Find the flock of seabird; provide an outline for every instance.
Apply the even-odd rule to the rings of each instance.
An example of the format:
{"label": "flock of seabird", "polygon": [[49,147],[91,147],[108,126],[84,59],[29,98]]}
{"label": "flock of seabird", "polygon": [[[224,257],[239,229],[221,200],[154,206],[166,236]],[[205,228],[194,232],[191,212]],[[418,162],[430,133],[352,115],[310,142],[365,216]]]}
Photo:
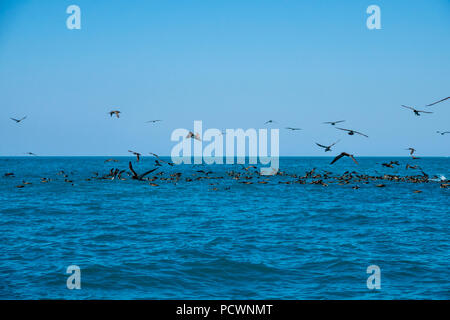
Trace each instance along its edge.
{"label": "flock of seabird", "polygon": [[[311,184],[327,186],[331,183],[342,185],[353,184],[352,189],[360,189],[359,184],[367,184],[371,181],[387,181],[421,183],[432,181],[440,182],[440,188],[448,188],[450,184],[446,178],[436,176],[430,177],[419,165],[412,165],[407,163],[405,169],[419,170],[421,174],[403,176],[397,175],[369,175],[361,174],[355,171],[347,171],[341,175],[334,175],[329,171],[318,172],[315,168],[301,176],[280,171],[273,176],[293,178],[293,180],[278,180],[277,183],[292,184]],[[92,177],[83,179],[90,182],[95,179],[108,180],[127,180],[126,176],[132,180],[147,181],[152,186],[159,186],[155,181],[177,183],[183,176],[183,172],[168,172],[166,176],[162,169],[151,178],[149,175],[164,166],[174,167],[173,163],[164,160],[155,153],[149,153],[154,158],[154,168],[139,175],[134,169],[131,160],[128,164],[129,171],[112,168],[106,175],[101,175],[96,171]],[[243,184],[267,184],[271,182],[271,176],[261,175],[256,166],[251,165],[247,167],[237,164],[236,170],[227,171],[226,175]],[[183,178],[187,182],[205,180],[226,179],[222,176],[213,176],[213,171],[197,170],[192,175]],[[356,134],[368,138],[367,134],[351,129],[337,127],[336,124],[345,122],[345,120],[323,122],[326,124],[330,124],[352,136]],[[331,161],[331,165],[346,156],[358,165],[354,155],[342,152]],[[316,143],[318,147],[323,148],[325,152],[331,152],[332,148],[341,140],[328,145]],[[417,117],[422,113],[433,113],[429,111],[420,110],[402,104],[402,107],[412,110]],[[387,168],[393,168],[400,165],[399,161],[391,161],[380,165]],[[69,175],[61,170],[57,175],[62,175],[66,183],[74,184],[74,180],[69,179]],[[201,141],[200,135],[191,131],[185,137]],[[410,147],[406,149],[413,160],[421,159],[414,156],[416,150]],[[120,118],[121,111],[113,110],[107,113],[112,117]],[[142,154],[135,151],[127,150],[136,157],[136,163],[141,160]],[[22,180],[21,184],[15,187],[22,188],[33,183]],[[427,105],[427,107],[446,101],[450,96]],[[3,177],[7,178],[15,177],[14,172],[6,172]],[[24,121],[26,116],[19,119],[9,118],[18,124]],[[49,178],[41,178],[41,183],[47,183],[55,179]],[[302,130],[301,128],[291,127],[284,128],[293,131]],[[210,185],[215,186],[210,190],[218,190],[217,183],[211,182]],[[105,163],[120,161],[115,159],[106,159]],[[150,120],[145,123],[157,123],[163,120]],[[450,131],[436,131],[442,135],[450,133]],[[385,187],[385,183],[378,183],[375,187]],[[265,124],[277,123],[273,120],[267,120]],[[36,156],[32,151],[25,154]],[[415,190],[414,193],[420,193],[420,190]]]}

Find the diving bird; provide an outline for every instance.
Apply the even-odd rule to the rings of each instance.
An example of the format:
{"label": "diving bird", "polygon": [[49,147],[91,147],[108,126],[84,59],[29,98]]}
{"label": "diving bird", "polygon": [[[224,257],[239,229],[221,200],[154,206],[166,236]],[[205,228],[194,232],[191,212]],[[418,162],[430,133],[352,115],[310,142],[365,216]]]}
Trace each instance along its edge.
{"label": "diving bird", "polygon": [[149,174],[153,172],[159,168],[155,168],[144,173],[140,175],[137,174],[134,170],[130,161],[129,163],[129,168],[132,174],[132,176],[131,178],[135,180],[143,180],[144,177]]}
{"label": "diving bird", "polygon": [[345,152],[342,152],[342,153],[335,157],[331,163],[329,164],[332,164],[339,160],[341,158],[345,156],[350,157],[357,165],[358,163],[354,157],[354,156]]}
{"label": "diving bird", "polygon": [[348,133],[348,135],[354,135],[355,133],[366,137],[368,138],[368,136],[360,132],[353,130],[341,128],[339,127],[335,127],[340,130],[347,131]]}
{"label": "diving bird", "polygon": [[163,120],[151,120],[149,121],[145,122],[147,123],[153,123],[160,122]]}
{"label": "diving bird", "polygon": [[345,122],[345,120],[341,120],[339,121],[325,122],[322,124],[331,124],[333,126],[338,123]]}
{"label": "diving bird", "polygon": [[441,131],[436,131],[437,133],[443,135],[449,133],[450,133],[450,131],[440,132]]}
{"label": "diving bird", "polygon": [[287,129],[292,131],[303,130],[300,128],[286,127],[285,129]]}
{"label": "diving bird", "polygon": [[113,115],[116,115],[117,118],[120,118],[120,115],[121,111],[115,110],[114,111],[110,111],[109,113],[111,118]]}
{"label": "diving bird", "polygon": [[326,149],[323,151],[327,152],[332,151],[331,148],[333,146],[339,142],[341,140],[339,140],[329,146],[322,145],[318,143],[315,144],[318,145],[320,147]]}
{"label": "diving bird", "polygon": [[12,120],[16,122],[16,123],[20,123],[21,122],[27,118],[27,116],[24,117],[20,119],[10,118]]}
{"label": "diving bird", "polygon": [[133,154],[137,157],[137,162],[141,161],[140,160],[141,153],[140,155],[140,153],[129,150],[127,151]]}
{"label": "diving bird", "polygon": [[201,139],[198,133],[194,134],[194,133],[190,131],[186,137],[188,139],[190,138],[195,139],[199,141],[201,141]]}
{"label": "diving bird", "polygon": [[427,106],[431,106],[444,101],[448,99],[450,99],[450,97],[447,97],[445,98],[430,104],[426,105]]}
{"label": "diving bird", "polygon": [[433,112],[418,110],[414,108],[408,106],[402,105],[401,105],[402,107],[407,108],[413,111],[416,116],[420,116],[420,113],[429,113],[429,114],[433,113]]}

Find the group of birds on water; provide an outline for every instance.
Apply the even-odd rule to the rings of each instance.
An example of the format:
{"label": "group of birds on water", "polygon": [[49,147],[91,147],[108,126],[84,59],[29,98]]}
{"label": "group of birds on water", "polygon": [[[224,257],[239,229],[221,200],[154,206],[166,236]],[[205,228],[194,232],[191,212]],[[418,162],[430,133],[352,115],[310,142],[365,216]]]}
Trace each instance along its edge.
{"label": "group of birds on water", "polygon": [[[379,181],[383,180],[399,182],[423,183],[431,181],[439,181],[441,188],[448,188],[450,184],[446,178],[435,176],[431,177],[423,171],[421,167],[417,165],[406,164],[406,170],[411,169],[420,170],[421,174],[408,176],[392,175],[371,175],[361,174],[355,171],[347,171],[341,175],[334,175],[329,171],[318,172],[315,168],[307,172],[302,176],[281,171],[277,172],[273,175],[294,178],[294,180],[278,180],[278,182],[287,184],[296,183],[303,184],[307,183],[326,186],[334,181],[339,185],[344,185],[352,183],[356,183],[352,188],[359,189],[360,187],[357,183],[367,184],[371,181]],[[84,179],[90,181],[95,179],[108,180],[127,180],[127,177],[133,180],[148,181],[151,186],[159,186],[155,180],[178,183],[184,173],[181,172],[168,173],[167,177],[162,170],[150,179],[149,175],[165,165],[173,167],[174,163],[164,160],[155,153],[149,153],[156,158],[154,162],[155,168],[139,174],[134,170],[131,160],[128,164],[128,170],[113,168],[106,175],[101,175],[96,171],[92,177]],[[247,167],[240,165],[242,170],[238,169],[225,172],[234,180],[241,180],[240,183],[247,184],[257,183],[262,184],[268,184],[271,176],[261,175],[256,166],[251,165]],[[196,170],[191,177],[183,178],[187,182],[209,179],[224,179],[223,175],[214,177],[212,171]],[[361,132],[336,126],[337,124],[345,122],[345,120],[329,121],[323,123],[334,126],[339,130],[345,131],[350,137],[356,134],[368,138],[368,135]],[[346,152],[342,152],[331,161],[331,165],[346,156],[358,164],[355,156]],[[331,152],[333,148],[340,140],[328,145],[316,143],[318,147],[323,148],[325,152]],[[402,107],[412,110],[417,117],[424,113],[434,113],[429,111],[420,110],[403,104]],[[391,161],[380,165],[387,168],[393,168],[400,165],[399,161]],[[185,137],[201,141],[200,135],[191,131]],[[74,183],[64,171],[60,171],[57,175],[62,175],[66,183]],[[107,113],[112,117],[120,118],[121,110],[113,110]],[[413,160],[421,159],[414,156],[416,150],[410,147],[406,149]],[[141,161],[142,154],[135,151],[127,150],[136,157],[137,162]],[[450,99],[447,97],[427,105],[429,107]],[[18,124],[28,118],[26,116],[19,119],[9,118]],[[22,188],[32,183],[23,180],[21,184],[15,187]],[[13,172],[4,173],[4,177],[16,177]],[[303,129],[294,127],[284,127],[288,130],[297,131]],[[42,183],[51,182],[52,178],[41,178]],[[273,120],[267,120],[264,125],[277,123]],[[104,163],[120,161],[115,159],[107,159]],[[163,120],[150,120],[146,123],[157,123]],[[437,131],[438,134],[445,135],[450,131]],[[384,183],[379,183],[375,187],[386,187]],[[27,155],[38,156],[31,152],[26,152]],[[421,190],[415,190],[414,193],[421,193]],[[219,190],[216,186],[210,190]],[[218,183],[210,183],[211,186]],[[256,169],[250,172],[251,168]]]}

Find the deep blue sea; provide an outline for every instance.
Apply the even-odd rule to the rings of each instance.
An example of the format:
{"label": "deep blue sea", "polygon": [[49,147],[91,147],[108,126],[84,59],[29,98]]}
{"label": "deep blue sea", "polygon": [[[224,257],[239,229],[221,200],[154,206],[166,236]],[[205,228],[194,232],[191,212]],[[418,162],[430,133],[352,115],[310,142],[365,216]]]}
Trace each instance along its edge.
{"label": "deep blue sea", "polygon": [[[450,158],[424,158],[414,161],[409,158],[358,158],[359,166],[346,157],[331,166],[329,158],[280,158],[280,169],[286,174],[269,177],[256,177],[252,168],[245,171],[242,165],[196,165],[162,166],[148,177],[159,177],[152,182],[131,180],[90,179],[95,171],[101,176],[109,173],[111,168],[127,169],[131,160],[139,173],[154,167],[154,157],[145,157],[137,164],[134,158],[118,157],[119,162],[105,163],[103,157],[32,157],[4,158],[0,159],[0,298],[5,299],[450,299],[450,189],[441,188],[438,181],[423,183],[386,181],[340,184],[330,179],[328,186],[315,184],[281,183],[295,181],[294,174],[301,176],[314,167],[319,174],[326,170],[340,176],[347,170],[379,176],[386,174],[423,175],[418,169],[404,169],[407,163],[418,165],[431,177],[450,177]],[[69,290],[66,286],[66,267],[77,264],[81,270],[81,290]],[[366,285],[368,265],[378,265],[381,271],[381,290],[369,290]],[[380,164],[397,159],[401,165],[388,168]],[[176,172],[182,173],[179,181],[163,180]],[[242,172],[241,180],[233,179],[226,172]],[[207,175],[212,179],[195,179],[205,175],[197,170],[213,171]],[[256,183],[267,178],[267,184]],[[40,182],[45,176],[50,182]],[[14,176],[3,176],[12,171]],[[58,174],[63,169],[66,175]]]}

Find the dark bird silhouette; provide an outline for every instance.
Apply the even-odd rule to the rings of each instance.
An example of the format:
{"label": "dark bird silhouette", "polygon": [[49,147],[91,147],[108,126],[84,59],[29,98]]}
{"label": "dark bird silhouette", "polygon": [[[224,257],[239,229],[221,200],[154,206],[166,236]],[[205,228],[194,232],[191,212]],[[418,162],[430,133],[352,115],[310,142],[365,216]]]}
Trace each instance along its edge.
{"label": "dark bird silhouette", "polygon": [[342,153],[335,157],[331,163],[329,164],[333,164],[340,159],[345,156],[350,157],[357,165],[358,163],[354,157],[354,156],[345,152],[342,152]]}
{"label": "dark bird silhouette", "polygon": [[37,155],[31,152],[26,152],[25,154],[33,156],[37,156]]}
{"label": "dark bird silhouette", "polygon": [[331,124],[333,126],[338,123],[346,122],[344,121],[346,120],[341,120],[339,121],[325,122],[322,124]]}
{"label": "dark bird silhouette", "polygon": [[433,113],[433,112],[418,110],[414,108],[408,106],[402,105],[401,105],[402,107],[412,110],[416,116],[420,116],[420,113],[429,113],[429,114]]}
{"label": "dark bird silhouette", "polygon": [[110,111],[109,113],[111,118],[113,115],[116,115],[117,118],[120,118],[120,115],[121,111],[115,110],[114,111]]}
{"label": "dark bird silhouette", "polygon": [[12,120],[16,122],[16,123],[20,123],[21,122],[27,118],[27,116],[24,117],[20,119],[10,118]]}
{"label": "dark bird silhouette", "polygon": [[360,132],[353,130],[341,128],[339,127],[335,127],[340,130],[347,131],[348,133],[348,135],[354,135],[355,133],[366,137],[368,138],[368,136]]}
{"label": "dark bird silhouette", "polygon": [[303,130],[300,128],[287,127],[284,129],[292,130],[290,131],[294,131]]}
{"label": "dark bird silhouette", "polygon": [[153,123],[160,122],[163,120],[151,120],[149,121],[145,122],[147,123]]}
{"label": "dark bird silhouette", "polygon": [[437,131],[438,134],[444,135],[448,133],[450,133],[450,131],[447,131],[443,132]]}
{"label": "dark bird silhouette", "polygon": [[158,157],[158,160],[171,166],[174,166],[174,163],[168,162],[160,158],[157,154],[149,152],[151,153],[148,154],[155,156],[157,159]]}
{"label": "dark bird silhouette", "polygon": [[277,123],[273,120],[269,120],[264,123],[264,124],[275,123]]}
{"label": "dark bird silhouette", "polygon": [[410,151],[410,155],[413,155],[416,150],[415,149],[410,147],[410,148],[405,149]]}
{"label": "dark bird silhouette", "polygon": [[140,153],[129,150],[127,151],[135,155],[137,159],[137,163],[138,161],[139,163],[140,159],[141,154]]}
{"label": "dark bird silhouette", "polygon": [[320,147],[326,149],[323,151],[327,152],[332,151],[331,148],[333,146],[339,142],[341,140],[339,140],[329,146],[322,145],[318,143],[315,144],[318,145]]}
{"label": "dark bird silhouette", "polygon": [[426,105],[427,106],[431,106],[439,103],[444,101],[448,99],[450,99],[450,97],[447,97],[445,98],[430,104]]}
{"label": "dark bird silhouette", "polygon": [[130,161],[129,163],[129,168],[132,174],[132,176],[131,178],[135,180],[139,180],[142,181],[145,176],[153,172],[159,168],[155,168],[144,173],[140,175],[137,174],[134,170]]}
{"label": "dark bird silhouette", "polygon": [[201,139],[198,133],[194,134],[194,133],[190,131],[186,137],[188,139],[190,138],[195,139],[199,141],[201,141]]}

